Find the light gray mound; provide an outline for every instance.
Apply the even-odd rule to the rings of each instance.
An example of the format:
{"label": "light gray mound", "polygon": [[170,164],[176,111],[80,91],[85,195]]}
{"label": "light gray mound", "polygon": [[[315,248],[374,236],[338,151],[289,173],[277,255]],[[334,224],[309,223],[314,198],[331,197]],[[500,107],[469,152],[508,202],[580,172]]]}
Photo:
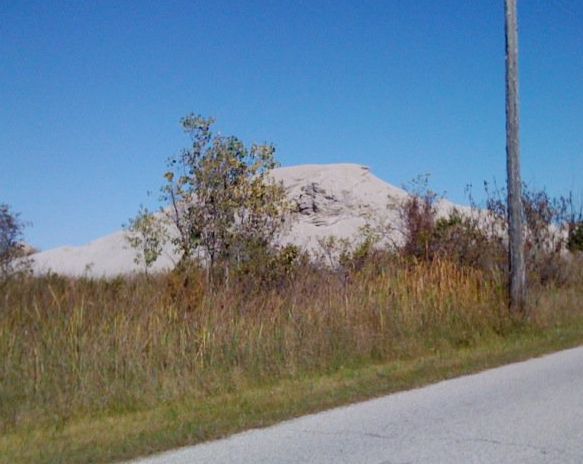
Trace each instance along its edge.
{"label": "light gray mound", "polygon": [[[387,183],[372,174],[367,167],[354,164],[331,164],[327,165],[305,165],[275,169],[272,174],[275,179],[282,182],[290,199],[296,206],[296,212],[290,225],[281,238],[281,242],[294,244],[310,249],[318,248],[318,240],[330,236],[341,238],[355,238],[364,224],[378,221],[398,225],[398,214],[394,209],[388,208],[389,204],[397,204],[407,197],[407,192]],[[110,277],[135,272],[143,268],[133,261],[137,253],[128,245],[123,231],[118,231],[85,245],[76,247],[66,246],[37,253],[31,256],[33,260],[33,271],[37,274],[49,272],[72,276]],[[152,267],[153,272],[168,269],[175,265],[176,257],[172,250],[172,246],[168,243],[162,255]],[[446,215],[455,205],[443,199],[438,205],[439,212]]]}

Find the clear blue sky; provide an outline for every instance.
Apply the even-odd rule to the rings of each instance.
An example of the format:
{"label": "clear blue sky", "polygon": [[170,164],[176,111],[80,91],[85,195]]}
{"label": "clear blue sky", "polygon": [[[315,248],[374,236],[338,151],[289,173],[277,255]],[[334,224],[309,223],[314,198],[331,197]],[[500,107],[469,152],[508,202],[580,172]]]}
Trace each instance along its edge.
{"label": "clear blue sky", "polygon": [[[26,240],[43,249],[65,244],[81,244],[118,229],[143,203],[154,206],[166,159],[188,143],[177,122],[190,111],[217,118],[220,132],[237,135],[247,142],[274,142],[281,164],[351,162],[369,165],[378,176],[398,186],[421,173],[431,173],[434,190],[445,191],[455,201],[464,201],[464,186],[496,178],[502,186],[505,181],[503,0],[197,1],[55,1],[0,0],[0,202],[6,202],[34,225],[26,231]],[[529,182],[554,194],[582,190],[583,154],[583,2],[579,0],[519,0],[523,177]],[[154,191],[154,199],[146,198],[147,191]]]}

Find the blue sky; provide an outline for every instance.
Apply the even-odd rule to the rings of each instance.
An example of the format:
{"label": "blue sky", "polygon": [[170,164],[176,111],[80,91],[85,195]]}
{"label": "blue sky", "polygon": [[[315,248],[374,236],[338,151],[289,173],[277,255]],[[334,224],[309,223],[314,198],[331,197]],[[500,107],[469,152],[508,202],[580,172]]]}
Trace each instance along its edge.
{"label": "blue sky", "polygon": [[[399,186],[421,173],[430,173],[433,188],[462,203],[468,182],[479,188],[484,179],[505,183],[503,0],[217,1],[50,1],[0,0],[0,202],[6,202],[34,225],[25,231],[28,242],[43,249],[65,244],[82,244],[118,229],[143,203],[155,207],[166,159],[188,143],[177,122],[190,111],[216,117],[219,132],[240,136],[245,142],[274,142],[281,164],[351,162],[369,165],[377,176]],[[572,191],[581,196],[583,164],[583,6],[580,0],[519,0],[523,178],[556,194]]]}

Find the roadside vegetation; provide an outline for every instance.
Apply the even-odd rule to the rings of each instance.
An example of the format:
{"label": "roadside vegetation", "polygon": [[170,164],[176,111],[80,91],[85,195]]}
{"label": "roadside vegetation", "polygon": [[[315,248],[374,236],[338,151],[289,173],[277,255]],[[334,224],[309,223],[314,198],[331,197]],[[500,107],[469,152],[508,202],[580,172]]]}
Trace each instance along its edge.
{"label": "roadside vegetation", "polygon": [[[294,208],[285,198],[282,186],[270,181],[267,173],[276,165],[272,145],[246,147],[235,137],[215,137],[211,132],[212,120],[190,115],[182,121],[193,145],[171,161],[162,192],[166,208],[156,215],[142,209],[128,225],[128,237],[145,269],[142,274],[106,280],[6,272],[0,282],[0,462],[108,462],[213,438],[252,426],[262,426],[290,417],[583,343],[583,250],[581,218],[568,199],[551,200],[544,192],[524,191],[528,227],[529,307],[518,319],[508,313],[504,203],[497,194],[488,195],[487,215],[452,212],[448,217],[437,217],[436,196],[424,185],[398,206],[401,218],[399,243],[389,240],[387,228],[370,223],[352,244],[331,239],[321,243],[321,257],[293,246],[277,246],[277,238],[286,221],[293,220]],[[175,270],[162,274],[148,272],[164,241],[172,241],[181,259]],[[179,233],[167,237],[168,223]]]}

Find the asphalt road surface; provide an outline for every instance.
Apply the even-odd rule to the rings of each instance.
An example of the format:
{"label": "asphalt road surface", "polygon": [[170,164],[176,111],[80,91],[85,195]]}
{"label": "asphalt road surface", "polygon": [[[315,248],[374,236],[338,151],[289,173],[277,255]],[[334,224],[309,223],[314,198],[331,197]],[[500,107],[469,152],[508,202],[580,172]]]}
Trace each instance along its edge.
{"label": "asphalt road surface", "polygon": [[319,464],[364,463],[368,464],[459,463],[583,463],[583,346],[539,358],[443,382],[426,387],[295,419],[268,428],[241,433],[226,439],[177,450],[137,461],[141,464],[239,463],[260,464],[310,463]]}

